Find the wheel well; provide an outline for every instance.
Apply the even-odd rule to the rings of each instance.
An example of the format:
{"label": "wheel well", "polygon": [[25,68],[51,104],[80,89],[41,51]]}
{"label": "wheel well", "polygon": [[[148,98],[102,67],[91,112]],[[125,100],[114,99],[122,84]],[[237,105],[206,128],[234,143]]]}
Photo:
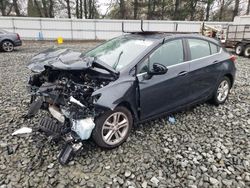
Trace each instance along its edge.
{"label": "wheel well", "polygon": [[138,117],[136,113],[135,115],[136,111],[135,113],[133,109],[132,109],[130,104],[128,103],[130,102],[125,101],[123,102],[122,102],[117,106],[122,106],[127,108],[131,113],[133,118],[134,124],[136,119],[137,122]]}
{"label": "wheel well", "polygon": [[235,48],[236,47],[241,44],[242,46],[242,44],[243,43],[239,42],[235,44]]}
{"label": "wheel well", "polygon": [[230,82],[230,87],[232,87],[234,80],[233,76],[230,74],[225,74],[224,76],[229,78]]}
{"label": "wheel well", "polygon": [[2,40],[0,44],[1,44],[6,41],[8,41],[12,43],[14,42],[10,39],[5,39],[3,40]]}

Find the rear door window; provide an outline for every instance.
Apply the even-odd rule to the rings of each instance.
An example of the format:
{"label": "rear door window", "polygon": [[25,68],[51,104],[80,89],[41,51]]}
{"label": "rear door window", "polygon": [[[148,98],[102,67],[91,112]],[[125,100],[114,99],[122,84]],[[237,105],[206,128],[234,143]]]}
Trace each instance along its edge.
{"label": "rear door window", "polygon": [[191,60],[192,60],[208,56],[210,55],[210,49],[209,42],[205,41],[206,40],[194,39],[188,39],[188,42],[190,50],[191,56]]}

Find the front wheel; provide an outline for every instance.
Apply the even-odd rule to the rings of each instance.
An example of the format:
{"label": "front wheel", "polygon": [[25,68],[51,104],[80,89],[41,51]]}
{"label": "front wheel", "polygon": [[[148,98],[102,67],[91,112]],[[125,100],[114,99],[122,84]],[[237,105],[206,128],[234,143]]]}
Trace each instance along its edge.
{"label": "front wheel", "polygon": [[225,102],[228,97],[230,91],[231,85],[230,79],[227,77],[223,77],[218,83],[217,87],[214,93],[212,98],[212,102],[216,105],[219,105],[225,103]]}
{"label": "front wheel", "polygon": [[103,148],[111,149],[116,147],[122,144],[128,138],[130,130],[131,130],[133,122],[132,116],[130,111],[126,108],[122,106],[119,106],[112,111],[112,110],[105,112],[99,117],[95,120],[95,127],[92,133],[92,137],[98,146],[102,147]]}
{"label": "front wheel", "polygon": [[13,42],[9,41],[3,41],[1,47],[3,51],[8,52],[12,52],[14,50],[14,46]]}

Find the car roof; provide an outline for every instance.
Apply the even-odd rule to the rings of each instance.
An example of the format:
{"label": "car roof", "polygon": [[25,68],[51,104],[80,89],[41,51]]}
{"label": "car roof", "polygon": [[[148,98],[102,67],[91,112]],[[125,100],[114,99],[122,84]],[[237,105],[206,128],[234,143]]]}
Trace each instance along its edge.
{"label": "car roof", "polygon": [[154,40],[164,39],[166,40],[176,38],[195,38],[209,41],[217,44],[220,45],[220,42],[217,40],[216,39],[204,36],[198,33],[193,33],[175,32],[176,33],[168,32],[147,31],[143,32],[132,32],[126,35],[127,36],[129,36],[137,38],[142,38]]}

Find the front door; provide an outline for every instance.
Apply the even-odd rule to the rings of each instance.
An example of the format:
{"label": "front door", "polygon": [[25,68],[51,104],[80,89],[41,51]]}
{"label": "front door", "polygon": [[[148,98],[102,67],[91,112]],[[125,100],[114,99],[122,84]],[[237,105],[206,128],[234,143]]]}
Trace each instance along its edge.
{"label": "front door", "polygon": [[[162,45],[157,49],[142,62],[138,67],[138,72],[137,77],[139,82],[140,98],[141,120],[146,119],[158,114],[171,111],[188,102],[187,100],[189,80],[188,78],[189,74],[189,63],[184,61],[184,56],[183,41],[179,39],[168,41]],[[151,69],[153,63],[159,63],[167,67],[168,69],[167,73],[160,75],[155,75],[150,78],[147,73],[147,69]]]}

